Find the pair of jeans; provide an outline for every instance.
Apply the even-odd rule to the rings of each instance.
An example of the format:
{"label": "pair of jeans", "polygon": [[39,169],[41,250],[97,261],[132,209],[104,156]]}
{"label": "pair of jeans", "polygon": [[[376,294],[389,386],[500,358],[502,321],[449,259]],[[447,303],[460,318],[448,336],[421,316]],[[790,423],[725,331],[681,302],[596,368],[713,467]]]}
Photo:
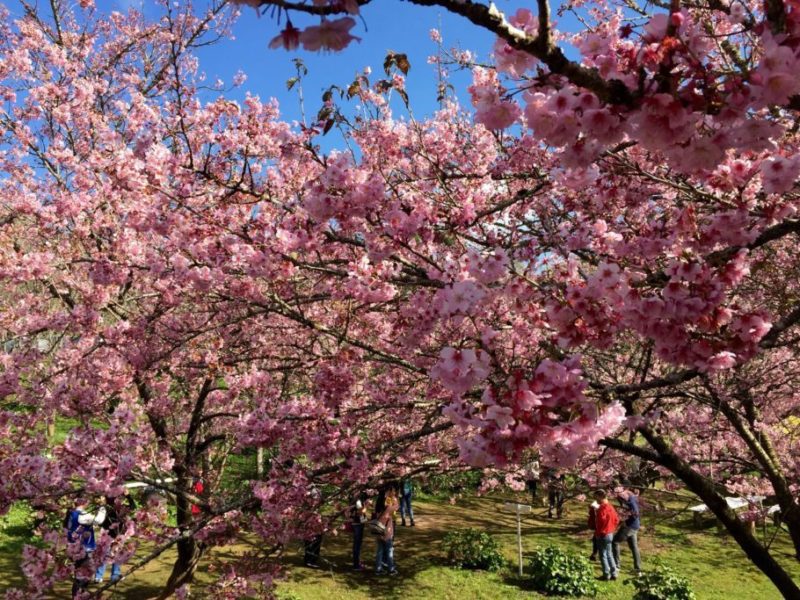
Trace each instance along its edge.
{"label": "pair of jeans", "polygon": [[532,504],[535,504],[537,496],[538,480],[534,479],[530,479],[526,481],[529,492],[530,490],[531,496]]}
{"label": "pair of jeans", "polygon": [[620,562],[620,544],[624,541],[626,541],[631,551],[634,564],[634,568],[637,572],[641,570],[641,559],[638,544],[638,531],[627,526],[623,526],[616,534],[613,539],[613,555],[618,569]]}
{"label": "pair of jeans", "polygon": [[[121,577],[121,566],[116,563],[112,563],[111,574],[111,581],[113,582],[119,580]],[[97,567],[95,574],[95,581],[101,581],[103,580],[106,568],[106,564],[104,563]]]}
{"label": "pair of jeans", "polygon": [[407,514],[413,524],[414,518],[413,511],[411,503],[412,498],[412,494],[408,493],[401,496],[399,510],[402,519],[404,522]]}
{"label": "pair of jeans", "polygon": [[376,557],[376,565],[375,569],[378,573],[382,572],[384,565],[390,573],[395,571],[395,567],[393,553],[393,539],[386,540],[379,538],[378,541]]}
{"label": "pair of jeans", "polygon": [[612,546],[613,546],[614,534],[607,534],[607,535],[595,537],[598,545],[599,555],[603,576],[607,578],[614,577],[618,574],[618,567],[614,557]]}
{"label": "pair of jeans", "polygon": [[353,535],[353,547],[352,551],[353,557],[353,567],[356,568],[360,567],[361,562],[360,558],[364,532],[364,523],[352,523]]}

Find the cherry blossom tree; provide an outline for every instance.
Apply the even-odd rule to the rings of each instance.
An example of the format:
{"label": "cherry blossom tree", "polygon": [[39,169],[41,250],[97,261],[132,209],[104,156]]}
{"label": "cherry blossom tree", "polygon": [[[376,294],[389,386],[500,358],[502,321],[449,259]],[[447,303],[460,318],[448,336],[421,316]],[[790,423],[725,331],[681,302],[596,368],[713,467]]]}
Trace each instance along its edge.
{"label": "cherry blossom tree", "polygon": [[[80,496],[121,496],[125,481],[144,481],[176,505],[175,523],[165,518],[162,502],[142,505],[119,537],[103,537],[92,559],[126,563],[125,576],[175,546],[176,564],[160,596],[165,598],[189,583],[208,547],[243,541],[242,532],[255,532],[262,539],[233,567],[220,567],[216,593],[225,598],[270,586],[276,554],[291,541],[339,524],[352,490],[373,487],[388,475],[426,470],[429,455],[442,470],[455,457],[438,404],[424,397],[428,369],[376,344],[388,326],[372,308],[361,319],[360,294],[379,304],[392,296],[391,285],[376,281],[380,274],[402,283],[418,274],[388,267],[374,275],[369,261],[357,261],[350,273],[341,269],[354,246],[342,245],[331,260],[318,257],[331,232],[311,226],[298,197],[336,174],[309,141],[314,132],[295,132],[279,119],[277,105],[249,96],[241,106],[214,92],[212,100],[200,101],[204,80],[192,50],[225,34],[229,18],[220,5],[201,13],[164,3],[161,18],[151,22],[135,11],[102,17],[89,4],[76,12],[57,2],[51,15],[31,8],[15,23],[4,12],[2,38],[2,181],[2,273],[4,330],[0,507],[25,499],[36,508],[60,515]],[[71,576],[75,548],[66,548],[59,522],[41,528],[42,547],[26,547],[23,566],[30,588],[11,597],[37,597],[55,583]],[[226,467],[233,455],[259,446],[270,459],[259,481],[226,482]],[[194,482],[204,480],[204,492],[198,495]]]}
{"label": "cherry blossom tree", "polygon": [[[800,318],[791,248],[799,228],[795,217],[800,157],[797,152],[796,122],[800,84],[792,74],[798,62],[798,5],[783,1],[648,5],[625,2],[567,3],[558,8],[579,17],[586,28],[573,36],[556,30],[548,1],[537,2],[538,14],[523,8],[507,19],[495,6],[472,2],[411,0],[415,4],[440,6],[498,35],[492,67],[476,67],[470,93],[476,121],[494,132],[518,126],[523,133],[499,138],[499,152],[486,171],[503,200],[485,209],[474,195],[484,191],[474,179],[468,193],[447,178],[478,174],[447,171],[436,179],[465,212],[485,219],[479,236],[469,228],[482,220],[463,219],[460,232],[447,222],[448,259],[457,260],[462,272],[446,285],[447,303],[439,315],[473,320],[473,341],[450,339],[430,374],[457,398],[445,411],[458,426],[478,432],[462,444],[462,457],[476,465],[515,461],[521,448],[536,443],[550,461],[570,464],[623,421],[633,433],[628,441],[606,436],[601,444],[653,462],[671,471],[707,503],[758,567],[767,573],[786,597],[799,597],[798,586],[725,503],[722,490],[767,491],[781,507],[799,558],[795,418],[793,328]],[[367,3],[316,2],[312,5],[266,1],[254,6],[277,7],[279,13],[318,15],[322,22],[358,12]],[[505,278],[483,279],[482,261],[494,259],[519,288],[511,296],[529,310],[502,310],[492,303]],[[505,336],[487,317],[507,314],[513,336],[536,348],[526,353],[514,347],[505,365],[496,347]],[[561,423],[552,407],[583,411],[577,422]],[[483,388],[482,408],[462,398],[475,385]],[[567,60],[566,43],[579,50],[580,59]],[[708,465],[725,463],[715,478]],[[707,447],[714,459],[701,456]],[[527,316],[524,326],[513,318]]]}
{"label": "cherry blossom tree", "polygon": [[[493,65],[474,66],[469,110],[446,98],[439,112],[423,120],[394,116],[392,98],[410,102],[403,83],[409,62],[397,53],[386,58],[386,78],[373,81],[365,74],[325,96],[316,125],[298,130],[281,121],[277,105],[250,95],[240,104],[207,87],[193,49],[226,33],[230,15],[220,4],[201,11],[166,3],[154,22],[135,12],[102,17],[87,1],[73,10],[56,2],[48,15],[31,8],[14,23],[4,13],[0,42],[0,204],[3,323],[0,508],[19,500],[62,511],[76,495],[120,495],[126,480],[146,481],[175,500],[176,521],[164,520],[159,504],[144,506],[117,540],[102,539],[96,559],[114,556],[131,571],[174,546],[178,556],[161,598],[188,584],[207,549],[256,534],[260,542],[233,564],[220,566],[213,594],[234,598],[271,585],[279,553],[294,539],[337,528],[352,491],[376,486],[382,478],[461,464],[497,468],[516,465],[534,448],[548,465],[570,468],[604,451],[637,457],[671,473],[708,505],[749,557],[787,598],[800,597],[790,574],[724,501],[725,491],[775,496],[799,552],[796,326],[800,315],[794,245],[797,232],[797,38],[796,4],[779,2],[656,6],[653,13],[635,3],[566,5],[588,24],[575,36],[556,31],[547,2],[507,18],[492,6],[443,0],[434,3],[498,34]],[[288,21],[270,46],[339,50],[352,40],[356,3],[270,4],[285,14],[310,13],[323,19],[301,30]],[[44,527],[41,547],[27,547],[24,565],[31,587],[15,597],[33,597],[71,573],[62,532]],[[227,464],[241,453],[256,448],[268,457],[262,476],[228,486]],[[320,152],[317,137],[335,127],[344,140],[339,151]],[[559,43],[577,47],[581,58],[569,61]],[[63,442],[51,434],[56,426],[69,429]],[[461,66],[471,66],[465,53],[453,52]],[[199,476],[207,483],[201,495],[192,484]]]}

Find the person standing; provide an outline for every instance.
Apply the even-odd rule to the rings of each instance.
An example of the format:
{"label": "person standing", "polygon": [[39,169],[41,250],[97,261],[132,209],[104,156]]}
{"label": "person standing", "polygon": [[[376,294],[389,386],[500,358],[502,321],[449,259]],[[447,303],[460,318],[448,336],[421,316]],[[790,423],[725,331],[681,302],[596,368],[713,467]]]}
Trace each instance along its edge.
{"label": "person standing", "polygon": [[531,494],[531,502],[533,506],[536,503],[538,486],[540,475],[540,466],[538,460],[533,459],[525,466],[525,479],[527,487]]}
{"label": "person standing", "polygon": [[397,571],[395,566],[394,559],[393,541],[394,535],[394,515],[398,508],[397,491],[391,486],[387,491],[385,497],[385,507],[378,521],[384,527],[384,531],[378,538],[377,542],[376,565],[375,570],[376,574],[382,574],[385,567],[389,575],[396,575]]}
{"label": "person standing", "polygon": [[382,514],[386,506],[386,499],[387,491],[392,486],[385,484],[380,486],[378,490],[378,494],[376,498],[373,506],[373,510],[372,519],[377,520]]}
{"label": "person standing", "polygon": [[597,540],[594,533],[596,526],[596,512],[599,507],[598,501],[593,501],[589,507],[588,526],[592,533],[592,552],[589,558],[590,561],[596,561],[599,550]]}
{"label": "person standing", "polygon": [[400,500],[400,511],[402,526],[406,526],[406,514],[409,518],[411,527],[415,526],[414,516],[412,507],[413,485],[412,480],[408,477],[405,477],[400,484],[400,491],[401,495]]}
{"label": "person standing", "polygon": [[79,544],[79,554],[74,563],[75,571],[72,588],[72,598],[77,598],[79,594],[87,589],[92,572],[86,570],[90,568],[91,556],[96,548],[96,544],[94,532],[94,525],[100,525],[106,520],[106,507],[101,504],[96,513],[89,513],[86,509],[87,501],[80,498],[73,509],[69,511],[64,523],[67,540],[70,544]]}
{"label": "person standing", "polygon": [[[101,526],[103,530],[107,531],[109,536],[112,540],[117,538],[119,534],[125,527],[125,517],[135,509],[135,504],[127,489],[125,489],[125,494],[126,506],[123,506],[121,511],[118,511],[118,503],[122,499],[116,498],[106,497],[105,505],[106,511],[106,518]],[[121,580],[121,568],[120,564],[116,562],[112,562],[111,575],[111,583]],[[103,580],[106,568],[105,561],[97,566],[95,574],[95,582],[100,584]]]}
{"label": "person standing", "polygon": [[603,576],[602,580],[616,580],[618,575],[618,567],[613,554],[612,546],[615,532],[619,523],[619,518],[615,509],[608,501],[607,495],[604,490],[597,490],[593,496],[599,505],[595,512],[595,538],[597,542]]}
{"label": "person standing", "polygon": [[304,541],[304,562],[305,566],[314,569],[319,569],[320,567],[319,563],[321,550],[321,546],[323,539],[323,535],[320,533]]}
{"label": "person standing", "polygon": [[563,513],[564,495],[566,482],[564,474],[559,474],[555,469],[550,469],[548,477],[548,518],[553,518],[553,510],[556,509],[556,518],[561,519]]}
{"label": "person standing", "polygon": [[[323,537],[323,533],[318,533],[304,540],[304,563],[306,567],[316,569],[320,568],[319,559],[320,561],[321,548]],[[312,483],[309,488],[307,495],[309,500],[309,504],[318,510],[322,500],[322,495],[316,485]]]}
{"label": "person standing", "polygon": [[356,499],[354,504],[351,508],[351,525],[353,533],[353,547],[352,551],[353,559],[353,569],[360,572],[364,568],[360,559],[365,525],[367,521],[367,494],[361,493]]}
{"label": "person standing", "polygon": [[618,568],[620,564],[620,545],[623,541],[627,542],[632,554],[635,572],[641,572],[641,559],[638,544],[638,531],[641,525],[640,520],[639,496],[632,491],[626,490],[621,497],[622,505],[626,518],[623,525],[615,535],[613,539],[613,551],[615,562]]}

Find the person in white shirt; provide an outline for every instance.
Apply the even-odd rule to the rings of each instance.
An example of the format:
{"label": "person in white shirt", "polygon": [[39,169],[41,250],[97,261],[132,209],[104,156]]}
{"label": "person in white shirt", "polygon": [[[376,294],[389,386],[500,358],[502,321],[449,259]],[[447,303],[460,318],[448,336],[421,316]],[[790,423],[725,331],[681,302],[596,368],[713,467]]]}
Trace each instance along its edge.
{"label": "person in white shirt", "polygon": [[531,494],[531,503],[535,505],[537,497],[537,491],[541,473],[538,460],[532,460],[525,466],[525,479],[527,487]]}
{"label": "person in white shirt", "polygon": [[68,543],[80,543],[84,554],[75,561],[75,572],[72,589],[72,597],[75,598],[89,586],[89,576],[84,572],[96,547],[94,531],[94,525],[100,525],[105,521],[107,509],[103,504],[104,498],[96,513],[91,513],[86,510],[87,501],[80,498],[73,509],[68,513],[64,523]]}

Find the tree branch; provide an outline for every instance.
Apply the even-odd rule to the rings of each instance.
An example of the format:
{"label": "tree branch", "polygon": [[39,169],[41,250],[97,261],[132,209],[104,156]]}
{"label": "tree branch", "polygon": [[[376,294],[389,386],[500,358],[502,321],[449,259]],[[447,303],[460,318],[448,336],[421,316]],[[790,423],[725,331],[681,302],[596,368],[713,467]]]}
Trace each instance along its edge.
{"label": "tree branch", "polygon": [[[602,101],[612,104],[633,105],[636,98],[624,83],[615,79],[605,80],[596,69],[589,68],[567,59],[561,49],[553,44],[552,39],[540,40],[539,36],[533,37],[513,26],[505,18],[493,5],[489,6],[467,0],[407,0],[412,3],[423,6],[439,6],[455,14],[461,15],[476,25],[494,33],[506,41],[511,47],[528,53],[537,58],[548,67],[551,73],[565,76],[571,83],[594,92]],[[539,0],[540,12],[543,4],[547,0]],[[549,33],[549,24],[545,29],[545,33]],[[540,16],[540,34],[541,32],[541,14]]]}

